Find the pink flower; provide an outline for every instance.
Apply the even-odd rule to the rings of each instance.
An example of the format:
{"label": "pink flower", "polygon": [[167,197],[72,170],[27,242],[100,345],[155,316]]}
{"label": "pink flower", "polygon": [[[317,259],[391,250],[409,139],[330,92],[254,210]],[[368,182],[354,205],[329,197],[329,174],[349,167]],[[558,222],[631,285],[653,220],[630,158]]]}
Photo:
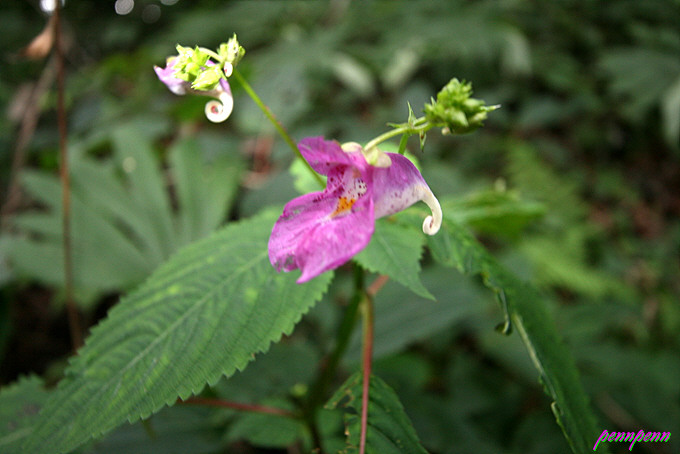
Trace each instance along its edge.
{"label": "pink flower", "polygon": [[[154,69],[160,81],[164,83],[170,91],[177,95],[184,95],[188,93],[193,93],[208,96],[219,99],[210,101],[205,105],[205,112],[206,116],[209,120],[217,123],[226,120],[230,115],[233,109],[233,98],[229,84],[226,78],[220,78],[217,86],[211,90],[194,90],[191,86],[191,82],[177,77],[177,71],[175,67],[174,68],[176,57],[169,57],[166,62],[166,68],[161,68],[155,65]],[[215,64],[209,60],[206,65],[211,66]]]}
{"label": "pink flower", "polygon": [[375,219],[402,211],[421,199],[431,208],[433,215],[426,218],[423,227],[425,233],[433,235],[439,230],[442,220],[442,213],[439,203],[416,167],[403,155],[385,152],[381,168],[368,164],[360,146],[354,142],[341,147],[336,141],[327,141],[320,137],[304,138],[299,144],[300,151],[315,171],[328,176],[325,191],[307,194],[294,199],[287,204],[273,228],[269,241],[269,256],[271,264],[279,271],[289,271],[300,268],[303,273],[297,282],[303,283],[326,271],[339,267],[368,245],[374,230]]}

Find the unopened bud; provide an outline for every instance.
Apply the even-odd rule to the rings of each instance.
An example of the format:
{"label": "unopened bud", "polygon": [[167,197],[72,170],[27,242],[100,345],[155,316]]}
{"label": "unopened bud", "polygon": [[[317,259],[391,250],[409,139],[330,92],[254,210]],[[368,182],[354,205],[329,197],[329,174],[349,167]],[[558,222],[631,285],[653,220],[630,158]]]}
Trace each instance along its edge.
{"label": "unopened bud", "polygon": [[482,100],[471,98],[472,92],[471,84],[454,78],[438,93],[436,101],[432,98],[431,103],[425,105],[424,110],[426,119],[432,124],[443,128],[442,132],[461,134],[471,132],[482,126],[483,122],[487,117],[487,113],[501,107],[497,105],[487,107]]}

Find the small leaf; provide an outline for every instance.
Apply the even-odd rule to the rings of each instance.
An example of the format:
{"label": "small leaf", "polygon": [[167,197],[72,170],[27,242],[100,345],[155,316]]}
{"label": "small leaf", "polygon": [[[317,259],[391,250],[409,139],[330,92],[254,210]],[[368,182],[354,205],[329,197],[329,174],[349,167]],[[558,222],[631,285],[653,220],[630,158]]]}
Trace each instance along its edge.
{"label": "small leaf", "polygon": [[[417,453],[427,453],[420,443],[416,432],[396,394],[385,382],[376,376],[371,376],[370,380],[366,445],[366,453],[386,454]],[[345,452],[350,453],[358,452],[360,432],[360,419],[362,400],[362,374],[358,372],[351,376],[331,398],[325,408],[335,409],[341,402],[346,409],[345,422],[348,448]]]}
{"label": "small leaf", "polygon": [[27,452],[64,453],[125,422],[146,418],[163,407],[201,391],[203,387],[246,367],[256,353],[266,351],[272,342],[289,333],[300,318],[322,296],[333,274],[327,273],[302,286],[295,283],[299,273],[277,273],[268,261],[267,241],[277,214],[271,212],[225,228],[213,235],[185,248],[157,270],[147,282],[113,308],[106,319],[97,326],[66,370],[66,375],[48,401],[25,448]]}
{"label": "small leaf", "polygon": [[386,219],[379,219],[375,225],[375,231],[369,245],[355,257],[356,261],[366,269],[381,274],[385,274],[408,288],[420,296],[434,300],[433,296],[423,285],[420,279],[420,260],[425,239],[424,234],[415,228],[392,222]]}

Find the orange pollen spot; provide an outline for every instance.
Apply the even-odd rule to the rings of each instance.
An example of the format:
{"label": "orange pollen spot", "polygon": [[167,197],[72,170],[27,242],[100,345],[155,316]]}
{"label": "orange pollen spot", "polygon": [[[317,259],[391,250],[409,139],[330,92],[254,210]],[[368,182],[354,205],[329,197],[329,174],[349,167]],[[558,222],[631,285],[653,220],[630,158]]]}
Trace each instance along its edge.
{"label": "orange pollen spot", "polygon": [[353,198],[340,197],[337,205],[335,211],[329,216],[334,217],[345,212],[350,210],[357,200]]}

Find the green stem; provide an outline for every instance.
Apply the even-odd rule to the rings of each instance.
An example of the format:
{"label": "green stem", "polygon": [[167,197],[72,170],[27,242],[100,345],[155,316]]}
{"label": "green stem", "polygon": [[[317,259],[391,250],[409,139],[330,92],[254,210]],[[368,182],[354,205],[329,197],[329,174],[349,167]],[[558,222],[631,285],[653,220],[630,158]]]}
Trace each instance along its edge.
{"label": "green stem", "polygon": [[316,447],[322,454],[323,450],[320,437],[313,435],[318,432],[316,422],[316,414],[326,398],[327,391],[336,373],[341,360],[349,345],[351,335],[354,330],[360,304],[364,297],[364,272],[359,266],[355,264],[355,292],[349,305],[345,310],[336,337],[336,343],[332,352],[323,361],[315,382],[311,385],[309,393],[302,409],[304,420],[313,436]]}
{"label": "green stem", "polygon": [[368,150],[393,137],[403,134],[413,134],[425,132],[433,127],[424,117],[420,117],[412,125],[406,124],[392,130],[386,132],[369,141],[363,149]]}
{"label": "green stem", "polygon": [[340,362],[349,345],[350,339],[356,325],[357,316],[360,304],[364,297],[364,272],[359,266],[355,264],[355,292],[348,306],[345,310],[336,337],[336,343],[332,352],[327,358],[319,375],[310,392],[309,401],[311,407],[316,408],[325,397],[327,390],[335,375]]}
{"label": "green stem", "polygon": [[235,68],[232,75],[232,77],[240,83],[246,92],[261,110],[273,125],[284,140],[293,151],[297,158],[301,160],[314,177],[321,187],[325,187],[325,182],[318,173],[315,172],[309,163],[305,160],[296,144],[285,129],[271,111],[259,97],[241,74]]}
{"label": "green stem", "polygon": [[362,363],[362,395],[361,418],[360,431],[359,454],[364,454],[366,446],[368,412],[370,381],[372,365],[372,357],[374,334],[374,313],[373,302],[371,297],[367,292],[362,300],[361,309],[363,324]]}

